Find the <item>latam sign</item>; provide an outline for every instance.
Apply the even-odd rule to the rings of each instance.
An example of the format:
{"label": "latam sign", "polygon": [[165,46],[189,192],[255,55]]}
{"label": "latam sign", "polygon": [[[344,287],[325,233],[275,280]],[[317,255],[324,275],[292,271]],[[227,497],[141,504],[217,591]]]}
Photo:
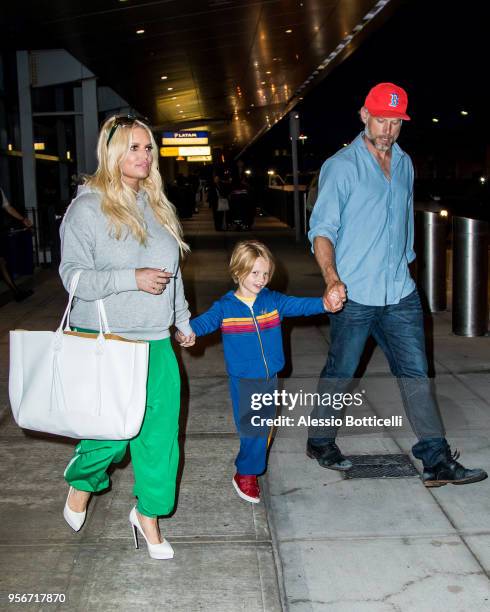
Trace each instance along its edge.
{"label": "latam sign", "polygon": [[207,145],[209,141],[207,131],[181,131],[177,132],[163,132],[162,145],[167,146],[177,146],[185,144],[196,145]]}

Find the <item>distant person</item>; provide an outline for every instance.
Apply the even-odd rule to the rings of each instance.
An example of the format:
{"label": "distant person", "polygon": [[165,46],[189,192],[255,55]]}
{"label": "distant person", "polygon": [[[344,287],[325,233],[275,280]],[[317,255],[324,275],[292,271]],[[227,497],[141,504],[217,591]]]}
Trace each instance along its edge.
{"label": "distant person", "polygon": [[[229,211],[228,191],[227,186],[223,183],[218,175],[214,175],[211,183],[208,187],[207,195],[208,197],[208,202],[213,214],[214,227],[216,231],[223,231],[226,227],[226,222],[228,211],[224,209],[223,203],[220,203],[220,199],[225,199]],[[223,208],[221,211],[220,207]]]}
{"label": "distant person", "polygon": [[122,462],[129,446],[135,481],[133,492],[138,501],[128,514],[136,545],[138,531],[146,542],[149,556],[156,559],[171,559],[174,554],[172,547],[159,531],[158,517],[173,512],[179,456],[180,373],[170,339],[169,328],[174,324],[183,333],[184,345],[193,345],[193,338],[180,270],[180,256],[188,250],[174,208],[164,195],[158,164],[158,149],[149,126],[135,118],[122,116],[107,118],[101,129],[97,145],[98,169],[79,190],[67,211],[61,227],[62,249],[60,275],[67,291],[75,273],[81,272],[70,320],[78,331],[93,332],[99,328],[95,299],[104,299],[108,320],[112,331],[122,337],[149,342],[146,412],[139,433],[130,440],[80,440],[64,473],[69,488],[63,514],[72,529],[78,532],[85,522],[87,505],[92,494],[104,492],[111,485],[108,471],[112,463]]}
{"label": "distant person", "polygon": [[186,177],[182,174],[178,174],[176,178],[176,185],[173,192],[176,196],[176,200],[175,204],[181,219],[189,219],[193,216],[195,208],[195,195]]}
{"label": "distant person", "polygon": [[[257,477],[265,471],[267,450],[270,438],[270,428],[258,427],[256,433],[250,423],[250,389],[272,392],[277,386],[277,373],[284,368],[284,356],[281,329],[281,322],[284,317],[307,316],[325,313],[324,303],[320,297],[294,297],[266,289],[274,273],[274,260],[270,251],[263,243],[256,241],[244,241],[238,243],[233,250],[229,266],[230,275],[237,286],[235,291],[230,291],[213,304],[208,311],[191,320],[191,327],[197,336],[204,336],[221,328],[226,368],[228,374],[234,419],[240,439],[240,449],[235,461],[237,471],[232,482],[237,494],[246,501],[257,504],[260,500],[260,490]],[[180,331],[175,335],[178,342],[185,344],[187,340]]]}
{"label": "distant person", "polygon": [[[412,449],[413,455],[423,462],[423,481],[426,487],[438,487],[448,483],[461,484],[476,482],[488,477],[483,469],[468,469],[456,461],[458,453],[451,453],[428,377],[422,307],[415,284],[410,275],[408,264],[414,260],[413,180],[414,174],[411,158],[396,143],[403,122],[410,119],[406,112],[408,100],[406,91],[391,83],[381,83],[371,89],[359,114],[365,129],[348,145],[324,162],[320,175],[318,196],[310,221],[309,239],[326,284],[324,299],[330,314],[330,345],[326,363],[321,373],[320,388],[323,392],[344,392],[352,381],[368,338],[372,335],[387,357],[392,374],[397,377],[407,417],[418,440]],[[343,456],[335,441],[338,427],[309,431],[307,453],[323,467],[338,470],[349,470],[353,464]],[[340,413],[317,405],[311,416],[323,418],[340,417]]]}
{"label": "distant person", "polygon": [[19,302],[24,300],[33,294],[33,290],[25,290],[17,286],[11,275],[7,265],[8,247],[8,237],[10,229],[9,216],[22,223],[28,229],[32,227],[32,221],[27,217],[22,216],[10,203],[5,195],[4,191],[0,187],[0,194],[1,206],[0,213],[1,217],[0,224],[0,272],[4,281],[12,291],[15,301]]}
{"label": "distant person", "polygon": [[236,173],[232,179],[230,189],[229,201],[230,205],[229,219],[234,229],[241,230],[246,230],[250,229],[253,222],[254,215],[251,214],[251,200],[249,191],[249,187],[245,174],[241,177]]}

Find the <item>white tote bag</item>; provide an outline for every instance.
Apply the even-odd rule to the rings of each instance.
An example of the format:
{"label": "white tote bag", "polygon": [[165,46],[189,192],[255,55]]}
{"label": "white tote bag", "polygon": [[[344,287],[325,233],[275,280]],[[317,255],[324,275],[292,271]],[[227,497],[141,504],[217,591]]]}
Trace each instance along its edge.
{"label": "white tote bag", "polygon": [[15,330],[10,332],[10,357],[9,394],[12,411],[16,422],[22,428],[81,439],[102,439],[115,440],[132,438],[139,432],[145,412],[149,346],[147,342],[127,340],[111,334],[102,300],[97,301],[99,320],[99,334],[90,334],[71,331],[69,320],[72,303],[80,275],[77,271],[71,282],[68,304],[59,327],[55,332]]}

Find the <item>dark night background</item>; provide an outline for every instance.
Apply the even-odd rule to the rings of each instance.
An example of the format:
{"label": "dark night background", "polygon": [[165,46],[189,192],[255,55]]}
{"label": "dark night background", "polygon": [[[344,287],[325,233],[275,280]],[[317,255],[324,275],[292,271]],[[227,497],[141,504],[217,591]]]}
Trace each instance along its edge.
{"label": "dark night background", "polygon": [[[488,2],[473,0],[464,3],[438,0],[408,0],[402,4],[392,17],[316,88],[305,99],[295,110],[299,112],[302,133],[308,137],[304,144],[299,144],[301,170],[317,170],[326,158],[355,137],[361,128],[358,112],[369,89],[378,82],[395,82],[407,90],[409,98],[408,112],[413,120],[404,123],[398,143],[413,157],[420,185],[425,180],[451,179],[455,190],[457,181],[471,181],[481,186],[480,177],[488,174],[490,162],[487,111],[489,100],[487,81],[489,53],[488,34],[490,11]],[[246,152],[245,158],[252,168],[273,167],[281,174],[290,173],[291,157],[276,156],[274,152],[289,149],[288,121],[284,119]],[[462,110],[468,111],[467,117],[460,114]],[[433,117],[439,118],[438,124],[432,121]]]}

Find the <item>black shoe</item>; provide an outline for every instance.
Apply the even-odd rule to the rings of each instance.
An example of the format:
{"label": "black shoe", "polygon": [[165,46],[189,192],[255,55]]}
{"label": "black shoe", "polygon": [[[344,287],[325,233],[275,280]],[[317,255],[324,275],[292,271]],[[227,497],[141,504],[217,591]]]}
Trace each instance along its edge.
{"label": "black shoe", "polygon": [[309,440],[307,443],[306,452],[307,456],[313,459],[316,459],[321,467],[339,471],[347,471],[351,469],[353,465],[351,461],[344,457],[336,443],[330,443],[320,446],[314,446]]}
{"label": "black shoe", "polygon": [[452,455],[449,447],[446,452],[446,458],[442,461],[432,467],[424,467],[422,478],[423,482],[426,487],[439,487],[450,483],[451,484],[459,485],[477,482],[487,478],[487,473],[481,469],[467,469],[457,461],[460,453],[456,450]]}

